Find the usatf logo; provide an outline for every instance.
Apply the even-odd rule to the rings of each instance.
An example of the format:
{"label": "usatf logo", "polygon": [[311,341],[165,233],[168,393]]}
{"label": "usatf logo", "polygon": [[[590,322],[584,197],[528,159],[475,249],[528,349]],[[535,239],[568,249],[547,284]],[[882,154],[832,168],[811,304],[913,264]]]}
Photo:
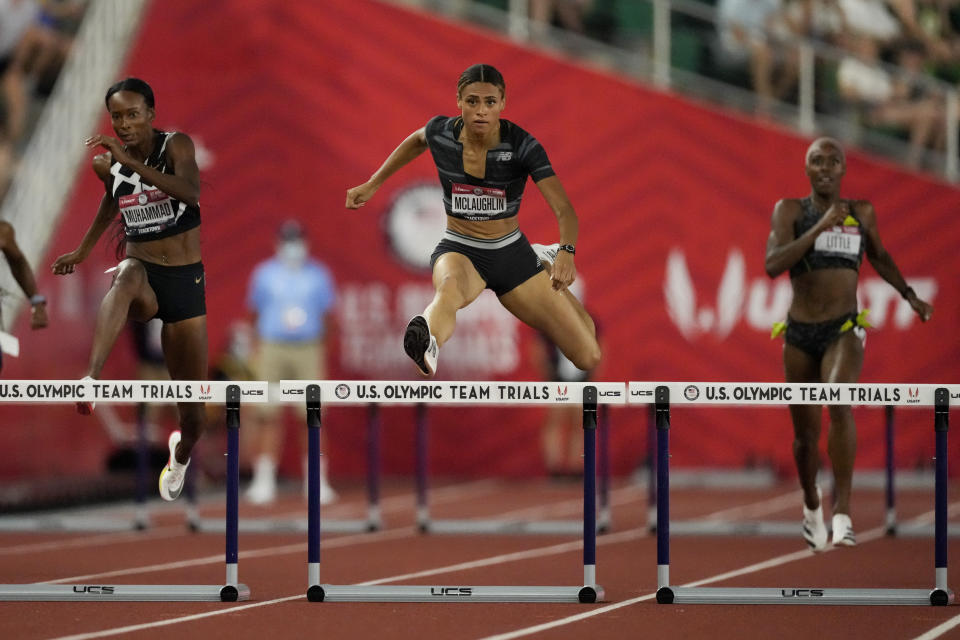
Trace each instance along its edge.
{"label": "usatf logo", "polygon": [[208,384],[207,385],[199,384],[199,400],[211,400],[213,396],[211,392],[212,390],[212,385]]}
{"label": "usatf logo", "polygon": [[335,395],[340,399],[345,399],[349,397],[350,393],[350,387],[345,384],[339,384],[335,389]]}
{"label": "usatf logo", "polygon": [[558,397],[566,397],[568,393],[568,387],[566,386],[561,387],[558,385],[557,389],[557,393]]}
{"label": "usatf logo", "polygon": [[698,399],[700,394],[699,389],[693,385],[689,385],[684,388],[684,397],[689,401],[694,401]]}
{"label": "usatf logo", "polygon": [[907,388],[907,398],[906,402],[909,404],[918,404],[920,401],[920,392],[919,387]]}

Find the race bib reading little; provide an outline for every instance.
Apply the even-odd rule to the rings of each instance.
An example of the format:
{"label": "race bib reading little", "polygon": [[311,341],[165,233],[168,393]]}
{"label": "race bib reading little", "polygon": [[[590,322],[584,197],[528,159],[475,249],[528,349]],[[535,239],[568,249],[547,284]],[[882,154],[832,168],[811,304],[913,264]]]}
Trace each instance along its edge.
{"label": "race bib reading little", "polygon": [[820,253],[837,256],[855,257],[859,255],[861,243],[861,235],[858,227],[846,226],[837,226],[821,233],[816,239],[814,249]]}
{"label": "race bib reading little", "polygon": [[452,206],[452,213],[468,219],[483,220],[496,216],[506,211],[506,195],[503,189],[476,186],[453,183],[451,188]]}
{"label": "race bib reading little", "polygon": [[118,204],[128,231],[140,233],[162,229],[175,221],[175,213],[170,198],[167,194],[157,189],[153,189],[139,193],[123,196],[118,199]]}

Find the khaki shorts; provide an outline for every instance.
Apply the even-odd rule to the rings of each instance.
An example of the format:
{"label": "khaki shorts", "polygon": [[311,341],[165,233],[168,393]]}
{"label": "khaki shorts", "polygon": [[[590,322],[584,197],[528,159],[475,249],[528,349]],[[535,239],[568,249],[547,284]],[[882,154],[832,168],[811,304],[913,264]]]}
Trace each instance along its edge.
{"label": "khaki shorts", "polygon": [[[325,359],[326,355],[325,344],[321,341],[299,342],[274,342],[262,341],[253,364],[253,370],[259,380],[274,382],[282,380],[320,380],[326,377]],[[276,403],[257,404],[257,411],[262,418],[275,417],[283,406]]]}

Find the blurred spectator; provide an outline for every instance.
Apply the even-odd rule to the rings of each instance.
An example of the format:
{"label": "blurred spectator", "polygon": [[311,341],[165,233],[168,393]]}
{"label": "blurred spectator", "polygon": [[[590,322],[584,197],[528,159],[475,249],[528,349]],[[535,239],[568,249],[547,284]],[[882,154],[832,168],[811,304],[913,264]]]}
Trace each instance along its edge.
{"label": "blurred spectator", "polygon": [[40,9],[33,23],[23,36],[17,48],[15,63],[30,82],[36,95],[44,96],[49,95],[72,46],[74,37],[84,14],[88,0],[37,0]]}
{"label": "blurred spectator", "polygon": [[17,49],[20,42],[38,14],[38,7],[34,0],[0,0],[0,201],[4,196],[14,166],[16,147],[23,134],[25,125],[27,102],[22,72],[14,62]]}
{"label": "blurred spectator", "polygon": [[[248,299],[249,308],[254,317],[259,346],[254,369],[261,380],[277,382],[283,379],[302,380],[318,380],[326,377],[326,337],[335,296],[333,279],[327,267],[309,256],[306,236],[300,224],[294,220],[288,220],[279,227],[275,256],[257,265],[251,277]],[[258,419],[254,433],[255,452],[254,476],[246,494],[248,500],[256,504],[270,503],[275,499],[277,470],[283,443],[280,405],[269,403],[257,406]],[[334,501],[337,495],[327,481],[327,465],[325,456],[321,461],[321,477],[320,500],[324,504]],[[304,479],[308,460],[303,454]],[[300,429],[302,445],[307,430]]]}
{"label": "blurred spectator", "polygon": [[924,49],[921,43],[913,41],[906,43],[898,49],[897,59],[903,73],[892,74],[881,64],[878,44],[872,37],[852,32],[847,39],[852,54],[840,62],[837,74],[838,87],[842,97],[862,114],[865,124],[872,126],[899,128],[907,132],[909,141],[909,152],[905,162],[912,167],[919,167],[926,148],[937,144],[942,131],[943,116],[938,97],[930,94],[921,81],[924,61]]}
{"label": "blurred spectator", "polygon": [[726,67],[745,67],[749,69],[752,85],[758,97],[758,112],[768,112],[775,99],[782,99],[796,86],[798,57],[796,47],[788,44],[794,33],[787,16],[783,0],[719,0],[717,11],[720,51],[719,62]]}
{"label": "blurred spectator", "polygon": [[869,37],[879,45],[883,45],[891,42],[903,35],[902,24],[898,17],[885,0],[839,0],[839,5],[844,15],[847,26],[850,30],[858,35]]}
{"label": "blurred spectator", "polygon": [[786,11],[786,18],[792,29],[797,35],[829,44],[838,44],[843,33],[847,30],[846,19],[844,13],[839,4],[839,0],[787,0]]}
{"label": "blurred spectator", "polygon": [[529,15],[534,24],[544,26],[556,23],[559,27],[578,33],[583,34],[585,30],[585,18],[594,0],[529,0]]}

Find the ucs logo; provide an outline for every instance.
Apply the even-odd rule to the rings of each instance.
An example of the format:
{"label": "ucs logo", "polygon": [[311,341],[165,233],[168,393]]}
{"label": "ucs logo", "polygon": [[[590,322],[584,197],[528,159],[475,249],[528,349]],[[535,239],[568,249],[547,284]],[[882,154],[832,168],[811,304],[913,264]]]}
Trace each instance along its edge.
{"label": "ucs logo", "polygon": [[432,596],[472,596],[472,587],[431,587],[430,592]]}
{"label": "ucs logo", "polygon": [[74,585],[72,589],[74,593],[83,593],[95,595],[113,594],[115,588],[112,586],[90,585]]}
{"label": "ucs logo", "polygon": [[793,597],[824,597],[824,589],[781,589],[781,595],[786,598]]}

